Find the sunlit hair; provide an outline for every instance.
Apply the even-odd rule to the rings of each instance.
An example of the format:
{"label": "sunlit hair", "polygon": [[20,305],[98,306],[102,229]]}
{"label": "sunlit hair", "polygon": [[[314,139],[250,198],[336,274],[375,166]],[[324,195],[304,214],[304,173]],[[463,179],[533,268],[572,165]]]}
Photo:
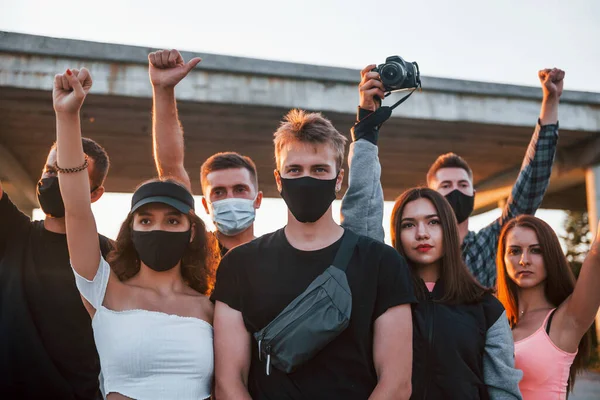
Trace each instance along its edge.
{"label": "sunlit hair", "polygon": [[444,284],[445,292],[439,302],[455,304],[478,302],[484,294],[492,291],[480,285],[473,277],[465,265],[461,255],[460,242],[456,218],[451,207],[445,198],[436,191],[425,187],[416,187],[406,191],[397,198],[391,215],[391,234],[393,247],[406,258],[412,274],[416,295],[419,300],[426,300],[427,296],[418,273],[418,267],[407,257],[401,242],[401,228],[404,209],[408,203],[421,199],[428,199],[436,209],[442,230],[443,240],[443,252],[440,265],[440,277]]}
{"label": "sunlit hair", "polygon": [[282,150],[291,142],[298,142],[312,144],[329,144],[335,152],[336,156],[336,165],[338,172],[341,168],[343,163],[347,138],[340,133],[327,118],[320,113],[310,113],[303,110],[292,109],[284,118],[274,135],[275,154],[276,164],[278,169],[282,167],[280,164],[280,155]]}
{"label": "sunlit hair", "polygon": [[[181,260],[181,274],[186,284],[199,293],[206,294],[212,293],[216,268],[220,260],[220,253],[215,236],[206,230],[204,222],[191,210],[187,216],[194,231],[194,238],[185,252]],[[114,272],[121,281],[125,281],[136,275],[139,271],[141,266],[139,257],[132,240],[133,222],[135,213],[130,213],[122,224],[113,249],[107,256],[107,260]],[[184,187],[180,183],[172,179],[154,179],[144,182],[141,186],[147,183],[160,181],[174,183]]]}
{"label": "sunlit hair", "polygon": [[430,187],[435,178],[436,180],[436,175],[439,170],[445,168],[460,168],[466,171],[470,180],[473,181],[473,173],[467,162],[463,158],[458,155],[454,153],[450,152],[439,156],[435,161],[430,167],[427,174],[427,183]]}
{"label": "sunlit hair", "polygon": [[[498,298],[505,307],[510,326],[514,328],[517,324],[519,319],[518,310],[518,285],[509,277],[506,266],[505,259],[507,235],[515,227],[530,229],[535,233],[540,247],[546,275],[546,279],[544,283],[544,292],[547,300],[555,307],[559,306],[573,293],[575,286],[575,277],[561,248],[559,240],[552,228],[545,222],[531,215],[521,215],[512,219],[505,224],[499,237],[497,256],[497,272]],[[589,329],[580,342],[578,353],[571,367],[569,381],[569,390],[572,390],[575,380],[576,373],[582,370],[589,355],[590,344]]]}

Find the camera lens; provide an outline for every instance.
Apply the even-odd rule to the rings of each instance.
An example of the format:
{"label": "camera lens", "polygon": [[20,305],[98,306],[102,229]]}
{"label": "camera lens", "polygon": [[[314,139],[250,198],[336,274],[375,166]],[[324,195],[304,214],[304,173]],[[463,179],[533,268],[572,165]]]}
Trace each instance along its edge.
{"label": "camera lens", "polygon": [[387,86],[392,87],[399,85],[405,78],[406,73],[400,64],[393,62],[385,64],[381,70],[381,74],[380,74],[382,82]]}
{"label": "camera lens", "polygon": [[383,78],[390,81],[394,81],[397,77],[399,72],[397,67],[395,65],[391,65],[387,64],[383,69],[382,74],[381,74]]}

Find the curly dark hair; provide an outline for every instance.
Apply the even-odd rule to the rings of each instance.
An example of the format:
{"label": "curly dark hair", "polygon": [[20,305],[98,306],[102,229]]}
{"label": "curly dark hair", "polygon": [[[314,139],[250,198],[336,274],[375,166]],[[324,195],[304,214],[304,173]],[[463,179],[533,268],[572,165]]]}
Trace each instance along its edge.
{"label": "curly dark hair", "polygon": [[[215,274],[220,258],[220,253],[217,240],[213,234],[207,231],[204,223],[192,210],[187,215],[194,230],[194,238],[185,252],[181,260],[181,273],[185,283],[198,292],[205,295],[210,295],[214,286]],[[119,279],[124,282],[136,275],[140,269],[140,259],[132,241],[133,221],[135,213],[130,213],[122,224],[112,251],[107,256],[107,261]],[[141,184],[159,181],[171,182],[183,186],[180,182],[170,179],[152,179]]]}

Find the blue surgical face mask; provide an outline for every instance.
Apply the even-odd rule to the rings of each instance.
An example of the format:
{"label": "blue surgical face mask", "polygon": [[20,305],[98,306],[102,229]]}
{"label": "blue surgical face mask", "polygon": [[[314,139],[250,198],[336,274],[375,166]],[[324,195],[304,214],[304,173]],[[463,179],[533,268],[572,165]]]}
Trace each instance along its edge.
{"label": "blue surgical face mask", "polygon": [[212,219],[218,231],[227,236],[234,236],[246,230],[255,220],[255,209],[254,204],[256,199],[229,198],[212,202],[210,208]]}

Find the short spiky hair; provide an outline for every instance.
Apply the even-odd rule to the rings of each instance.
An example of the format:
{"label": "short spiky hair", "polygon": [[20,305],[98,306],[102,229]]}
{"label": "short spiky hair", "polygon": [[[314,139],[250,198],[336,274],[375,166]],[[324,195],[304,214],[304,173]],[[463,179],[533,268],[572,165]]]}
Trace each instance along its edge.
{"label": "short spiky hair", "polygon": [[473,174],[471,169],[466,161],[461,157],[454,153],[450,152],[439,156],[436,160],[431,166],[427,174],[427,183],[429,186],[435,178],[438,170],[445,168],[460,168],[464,169],[467,173],[471,182],[473,179]]}
{"label": "short spiky hair", "polygon": [[335,128],[331,122],[320,113],[312,113],[297,109],[292,109],[284,118],[274,135],[275,155],[277,168],[280,168],[280,154],[285,145],[291,142],[296,141],[306,143],[318,144],[325,143],[330,144],[336,153],[336,164],[338,171],[342,167],[347,139]]}
{"label": "short spiky hair", "polygon": [[257,168],[255,164],[251,158],[235,152],[221,152],[215,154],[210,157],[202,164],[200,172],[201,178],[201,184],[203,191],[208,182],[207,181],[207,175],[214,171],[217,171],[229,169],[247,169],[250,173],[255,188],[258,192]]}

